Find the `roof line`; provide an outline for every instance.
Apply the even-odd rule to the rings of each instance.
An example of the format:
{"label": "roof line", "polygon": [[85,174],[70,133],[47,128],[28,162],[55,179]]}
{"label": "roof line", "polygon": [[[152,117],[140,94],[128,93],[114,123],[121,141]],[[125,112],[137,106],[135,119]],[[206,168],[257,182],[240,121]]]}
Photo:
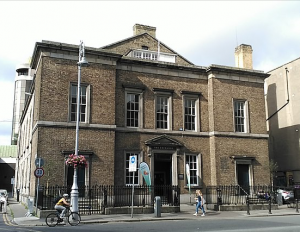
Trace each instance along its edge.
{"label": "roof line", "polygon": [[99,48],[101,49],[105,49],[109,47],[117,44],[122,43],[128,40],[142,36],[146,34],[148,35],[158,42],[159,41],[163,46],[167,48],[171,51],[179,56],[187,62],[192,65],[194,65],[194,63],[193,63],[175,51],[171,48],[167,46],[167,45],[151,35],[146,32],[144,32],[144,33],[132,36],[122,40],[116,42]]}

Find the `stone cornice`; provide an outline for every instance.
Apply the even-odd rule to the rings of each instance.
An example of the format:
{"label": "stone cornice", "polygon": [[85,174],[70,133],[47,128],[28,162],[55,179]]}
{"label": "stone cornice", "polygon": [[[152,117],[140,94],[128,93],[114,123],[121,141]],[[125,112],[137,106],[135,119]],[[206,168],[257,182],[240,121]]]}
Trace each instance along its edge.
{"label": "stone cornice", "polygon": [[[166,130],[148,129],[134,128],[118,127],[115,125],[93,124],[80,123],[80,129],[93,129],[114,130],[118,132],[131,133],[138,133],[155,134],[162,135],[160,134],[173,135],[187,136],[204,137],[228,137],[245,138],[262,139],[266,139],[270,136],[267,134],[258,134],[246,133],[224,132],[219,132],[215,131],[211,132],[203,132],[181,131],[172,131]],[[38,122],[34,125],[33,132],[39,127],[43,127],[72,128],[76,128],[76,122],[63,122],[41,121],[36,121]]]}
{"label": "stone cornice", "polygon": [[209,132],[209,136],[212,137],[212,136],[219,137],[230,137],[247,138],[264,139],[270,138],[268,134],[260,134],[244,133],[228,132],[224,132],[212,131],[214,132]]}
{"label": "stone cornice", "polygon": [[[76,128],[76,123],[74,122],[62,122],[44,121],[37,121],[33,128],[33,132],[31,133],[34,133],[37,128],[40,127],[48,127],[65,128]],[[111,125],[97,124],[93,124],[79,123],[79,127],[82,129],[97,129],[110,130],[114,130],[116,129],[116,125]]]}

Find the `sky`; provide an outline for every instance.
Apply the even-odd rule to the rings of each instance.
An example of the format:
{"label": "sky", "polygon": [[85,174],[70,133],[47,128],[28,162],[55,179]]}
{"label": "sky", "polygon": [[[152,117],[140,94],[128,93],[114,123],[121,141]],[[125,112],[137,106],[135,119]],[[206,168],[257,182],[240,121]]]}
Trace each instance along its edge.
{"label": "sky", "polygon": [[101,47],[133,36],[133,27],[136,23],[156,27],[156,38],[176,52],[198,66],[208,66],[212,64],[235,66],[234,53],[235,47],[241,44],[251,45],[253,50],[253,69],[267,72],[273,69],[300,57],[300,1],[141,1],[124,1],[0,1],[0,27],[1,31],[0,42],[0,145],[10,145],[11,136],[15,72],[17,65],[27,62],[32,55],[35,43],[44,40],[73,44],[79,44],[82,39],[87,47]]}

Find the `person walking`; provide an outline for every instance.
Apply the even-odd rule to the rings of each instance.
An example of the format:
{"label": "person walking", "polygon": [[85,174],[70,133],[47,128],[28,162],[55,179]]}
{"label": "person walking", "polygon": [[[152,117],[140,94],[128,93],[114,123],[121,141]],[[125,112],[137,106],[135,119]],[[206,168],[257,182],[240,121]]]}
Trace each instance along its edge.
{"label": "person walking", "polygon": [[195,214],[192,215],[197,216],[198,214],[199,207],[202,211],[202,215],[200,216],[205,216],[205,211],[203,203],[204,205],[204,198],[202,193],[201,190],[196,190],[196,194],[195,192],[196,196],[195,198],[196,202],[196,210]]}

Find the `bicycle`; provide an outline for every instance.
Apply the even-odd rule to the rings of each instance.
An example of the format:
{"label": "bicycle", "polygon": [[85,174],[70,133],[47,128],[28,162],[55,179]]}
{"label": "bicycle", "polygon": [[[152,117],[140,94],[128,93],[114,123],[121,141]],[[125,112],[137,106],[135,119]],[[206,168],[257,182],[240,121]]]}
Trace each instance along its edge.
{"label": "bicycle", "polygon": [[[67,218],[67,222],[72,226],[76,226],[80,223],[81,219],[81,218],[80,214],[76,212],[72,212],[70,208],[68,207],[66,207],[65,218]],[[54,227],[59,223],[63,222],[64,221],[63,218],[60,217],[60,211],[59,213],[58,209],[56,213],[51,213],[48,215],[47,216],[45,220],[47,225],[50,227]]]}

